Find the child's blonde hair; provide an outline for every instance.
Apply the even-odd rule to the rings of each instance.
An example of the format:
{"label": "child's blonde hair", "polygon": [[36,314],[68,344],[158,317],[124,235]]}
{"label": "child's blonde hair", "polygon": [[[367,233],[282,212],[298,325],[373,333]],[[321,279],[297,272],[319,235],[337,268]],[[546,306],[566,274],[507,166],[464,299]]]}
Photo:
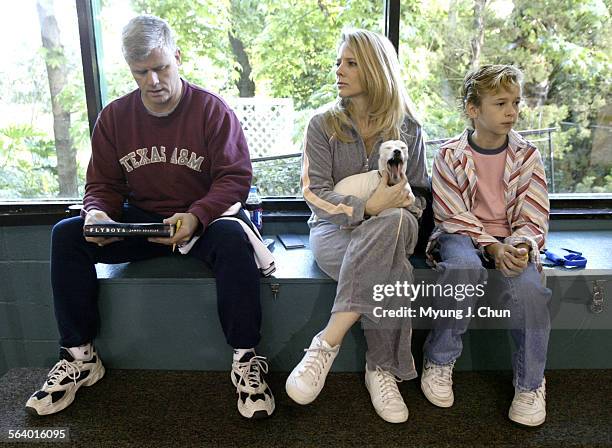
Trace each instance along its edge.
{"label": "child's blonde hair", "polygon": [[[467,117],[467,106],[469,102],[479,108],[483,95],[487,93],[496,93],[503,89],[507,89],[510,87],[521,87],[523,79],[523,74],[520,69],[512,65],[501,65],[484,65],[475,70],[468,72],[464,79],[461,91],[461,109]],[[473,127],[474,122],[470,120]]]}
{"label": "child's blonde hair", "polygon": [[[370,135],[381,135],[384,140],[400,140],[400,131],[406,114],[418,122],[413,111],[413,107],[403,83],[400,72],[400,66],[395,49],[389,40],[380,34],[361,29],[343,30],[338,48],[344,43],[353,52],[359,69],[359,76],[361,84],[367,94],[369,117],[373,125],[373,131]],[[329,132],[341,141],[346,142],[352,141],[352,136],[346,131],[350,124],[349,117],[352,111],[351,98],[339,98],[325,114],[325,123]]]}

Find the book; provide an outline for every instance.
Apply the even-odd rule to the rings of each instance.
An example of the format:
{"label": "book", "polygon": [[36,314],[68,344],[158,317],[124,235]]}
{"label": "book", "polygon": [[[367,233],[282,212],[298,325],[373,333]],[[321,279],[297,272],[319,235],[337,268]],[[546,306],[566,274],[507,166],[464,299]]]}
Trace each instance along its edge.
{"label": "book", "polygon": [[295,234],[279,234],[278,237],[281,242],[286,249],[304,248],[305,246],[301,239],[299,235]]}
{"label": "book", "polygon": [[93,237],[110,237],[114,236],[119,237],[140,236],[141,237],[173,237],[175,230],[175,226],[170,224],[156,223],[112,223],[108,224],[94,224],[84,225],[83,230],[84,236]]}

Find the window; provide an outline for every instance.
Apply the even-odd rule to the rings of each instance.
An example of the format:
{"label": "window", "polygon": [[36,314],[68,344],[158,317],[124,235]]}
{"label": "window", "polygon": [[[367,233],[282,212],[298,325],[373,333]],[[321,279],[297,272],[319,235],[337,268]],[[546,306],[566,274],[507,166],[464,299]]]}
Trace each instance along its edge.
{"label": "window", "polygon": [[264,196],[300,196],[299,182],[301,142],[307,121],[314,110],[335,98],[333,70],[340,31],[345,26],[365,27],[382,33],[384,1],[361,0],[349,2],[333,0],[279,2],[275,0],[218,2],[213,0],[134,0],[131,6],[123,0],[103,1],[99,14],[102,31],[103,58],[100,64],[106,89],[105,103],[134,89],[135,85],[121,54],[120,32],[129,19],[137,13],[149,13],[165,18],[174,30],[183,57],[182,75],[188,80],[222,95],[235,111],[241,121],[249,146],[254,168],[254,181]]}
{"label": "window", "polygon": [[402,2],[400,29],[400,58],[405,69],[407,86],[421,116],[430,142],[428,149],[430,160],[440,142],[462,131],[466,124],[459,110],[458,97],[463,77],[470,67],[490,63],[504,63],[518,65],[526,73],[521,117],[516,128],[537,145],[544,158],[550,193],[591,193],[612,193],[612,150],[610,89],[611,53],[610,12],[601,0],[535,2],[528,0],[469,0],[424,2]]}
{"label": "window", "polygon": [[[437,0],[425,2],[401,0],[399,50],[405,81],[425,127],[430,160],[441,141],[461,131],[465,125],[456,101],[461,80],[472,63],[514,63],[524,70],[526,78],[522,119],[517,127],[539,146],[546,165],[550,190],[553,194],[584,198],[609,197],[612,192],[611,96],[610,83],[612,37],[609,10],[602,0],[532,2],[527,0]],[[295,0],[287,3],[275,0],[131,0],[77,0],[78,5],[93,4],[103,105],[136,87],[121,54],[120,30],[134,13],[152,13],[166,18],[175,29],[183,55],[182,76],[223,96],[235,109],[243,125],[254,162],[254,181],[266,197],[298,197],[301,143],[306,122],[316,108],[335,99],[333,68],[337,41],[342,27],[355,26],[382,32],[385,0]],[[5,6],[0,21],[3,61],[0,72],[0,200],[81,198],[90,145],[75,1],[25,0]],[[43,45],[42,33],[53,37]]]}
{"label": "window", "polygon": [[81,198],[83,191],[84,171],[89,155],[89,136],[83,80],[76,8],[74,2],[59,2],[23,0],[4,7],[0,20],[0,40],[2,44],[2,62],[0,73],[0,199],[9,200],[56,197]]}

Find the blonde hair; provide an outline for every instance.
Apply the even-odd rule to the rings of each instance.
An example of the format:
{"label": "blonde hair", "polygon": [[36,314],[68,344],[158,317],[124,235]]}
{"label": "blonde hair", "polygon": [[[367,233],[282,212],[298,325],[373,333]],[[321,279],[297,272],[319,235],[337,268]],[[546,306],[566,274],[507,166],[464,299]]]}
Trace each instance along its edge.
{"label": "blonde hair", "polygon": [[[467,115],[467,106],[469,102],[479,108],[483,95],[487,93],[496,93],[503,89],[507,89],[511,87],[521,87],[523,79],[523,74],[520,69],[512,65],[501,65],[484,65],[479,68],[469,72],[465,76],[461,91],[461,103],[462,111]],[[473,120],[471,120],[473,126]]]}
{"label": "blonde hair", "polygon": [[[406,114],[417,122],[410,99],[401,79],[400,66],[395,49],[389,40],[380,34],[361,29],[343,30],[338,48],[344,44],[353,52],[357,63],[359,79],[367,96],[367,106],[369,118],[373,128],[372,135],[381,135],[384,140],[400,140],[401,128]],[[352,142],[352,137],[348,132],[352,110],[351,98],[340,98],[325,112],[325,125],[330,133],[343,142]]]}

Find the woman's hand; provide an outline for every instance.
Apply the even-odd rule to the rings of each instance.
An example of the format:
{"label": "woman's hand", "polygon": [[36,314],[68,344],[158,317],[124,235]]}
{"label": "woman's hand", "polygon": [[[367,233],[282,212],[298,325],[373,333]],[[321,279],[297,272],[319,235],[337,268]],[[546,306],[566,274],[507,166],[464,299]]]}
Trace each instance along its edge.
{"label": "woman's hand", "polygon": [[379,214],[383,211],[390,208],[402,208],[410,206],[415,200],[414,196],[406,190],[407,179],[403,172],[401,182],[392,186],[388,186],[388,173],[384,171],[380,182],[377,189],[367,201],[365,207],[365,214],[371,216],[375,216]]}

